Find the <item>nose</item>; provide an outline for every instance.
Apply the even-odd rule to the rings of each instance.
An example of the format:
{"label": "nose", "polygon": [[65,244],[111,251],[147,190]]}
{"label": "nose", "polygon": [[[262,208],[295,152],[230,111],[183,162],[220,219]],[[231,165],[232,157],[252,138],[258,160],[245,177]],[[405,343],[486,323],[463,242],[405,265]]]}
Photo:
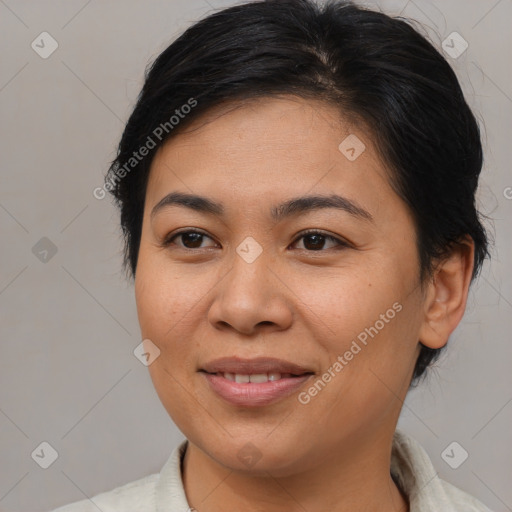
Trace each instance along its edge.
{"label": "nose", "polygon": [[236,254],[233,266],[215,288],[215,296],[208,313],[209,322],[217,329],[224,330],[234,330],[245,335],[252,335],[260,331],[268,332],[284,330],[290,327],[293,318],[292,303],[292,293],[285,283],[283,277],[279,275],[279,271],[263,253],[250,264]]}

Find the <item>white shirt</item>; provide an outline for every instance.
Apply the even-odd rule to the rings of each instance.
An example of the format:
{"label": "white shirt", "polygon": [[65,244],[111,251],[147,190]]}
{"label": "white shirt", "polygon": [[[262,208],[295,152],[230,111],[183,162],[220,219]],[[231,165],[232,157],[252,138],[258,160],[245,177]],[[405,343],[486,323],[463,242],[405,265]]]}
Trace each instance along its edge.
{"label": "white shirt", "polygon": [[[489,508],[467,493],[439,478],[431,460],[418,442],[397,429],[393,439],[391,462],[391,472],[395,480],[407,496],[410,504],[410,512],[492,512]],[[160,473],[156,473],[85,500],[79,501],[56,509],[52,512],[98,512],[98,508],[103,512],[188,512],[196,510],[188,504],[183,485],[181,470],[181,463],[189,441],[185,440],[174,449]]]}

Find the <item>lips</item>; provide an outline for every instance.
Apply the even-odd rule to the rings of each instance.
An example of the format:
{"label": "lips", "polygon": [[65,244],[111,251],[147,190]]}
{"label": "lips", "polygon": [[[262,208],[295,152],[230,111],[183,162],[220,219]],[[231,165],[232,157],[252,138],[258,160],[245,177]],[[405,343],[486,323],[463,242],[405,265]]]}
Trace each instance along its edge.
{"label": "lips", "polygon": [[236,357],[224,357],[205,363],[200,370],[201,371],[212,374],[236,374],[240,375],[283,374],[291,374],[291,376],[299,376],[307,374],[314,374],[312,370],[301,365],[280,359],[265,357],[247,359]]}
{"label": "lips", "polygon": [[198,371],[203,376],[205,381],[213,392],[230,404],[239,407],[261,407],[275,403],[289,396],[301,388],[305,383],[311,379],[315,372],[305,366],[280,359],[265,357],[246,359],[238,357],[226,357],[211,361],[203,365]]}

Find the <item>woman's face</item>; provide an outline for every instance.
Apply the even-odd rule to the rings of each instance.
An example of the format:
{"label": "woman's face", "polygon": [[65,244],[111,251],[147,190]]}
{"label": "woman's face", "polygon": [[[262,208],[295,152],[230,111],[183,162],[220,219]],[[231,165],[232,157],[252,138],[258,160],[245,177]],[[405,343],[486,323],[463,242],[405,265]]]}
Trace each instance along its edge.
{"label": "woman's face", "polygon": [[[248,451],[261,458],[255,468],[283,475],[295,472],[298,464],[316,464],[377,434],[393,432],[419,350],[418,339],[424,317],[414,225],[407,207],[391,188],[385,171],[368,133],[340,120],[335,110],[324,104],[290,97],[286,99],[262,99],[220,115],[204,117],[163,146],[153,160],[148,184],[135,286],[138,315],[143,339],[149,339],[161,353],[148,367],[158,395],[172,419],[189,440],[227,468],[249,469],[242,455]],[[254,358],[272,357],[296,364],[313,373],[292,382],[293,392],[269,400],[266,394],[229,400],[216,393],[202,369],[211,361],[224,357]],[[177,192],[202,197],[220,206],[208,212],[174,203],[152,210],[166,195]],[[279,206],[294,200],[314,196],[325,197],[340,196],[337,207],[302,201],[289,208]],[[263,386],[249,382],[240,386]]]}

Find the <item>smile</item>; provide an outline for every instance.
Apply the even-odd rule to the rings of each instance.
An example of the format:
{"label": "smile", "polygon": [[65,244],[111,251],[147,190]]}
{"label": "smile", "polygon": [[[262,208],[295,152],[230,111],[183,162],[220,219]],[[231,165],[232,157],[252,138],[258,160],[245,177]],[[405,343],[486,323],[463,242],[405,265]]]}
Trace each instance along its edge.
{"label": "smile", "polygon": [[199,373],[204,376],[209,386],[210,390],[232,405],[247,407],[257,407],[271,404],[283,399],[301,388],[303,385],[313,374],[309,373],[301,375],[283,374],[279,373],[247,374],[219,373],[214,374],[201,371]]}

